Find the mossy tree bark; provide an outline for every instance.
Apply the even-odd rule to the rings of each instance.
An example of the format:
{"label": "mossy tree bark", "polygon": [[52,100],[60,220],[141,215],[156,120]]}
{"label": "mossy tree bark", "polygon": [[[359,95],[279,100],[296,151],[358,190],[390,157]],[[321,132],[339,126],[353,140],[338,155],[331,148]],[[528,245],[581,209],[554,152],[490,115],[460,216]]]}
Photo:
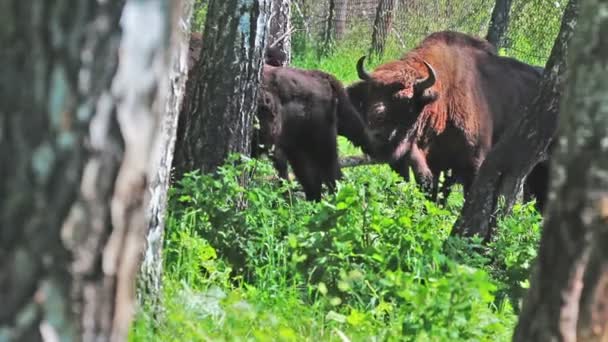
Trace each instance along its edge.
{"label": "mossy tree bark", "polygon": [[498,210],[498,197],[505,196],[505,206],[499,213],[504,214],[509,212],[516,200],[525,178],[538,163],[546,158],[547,148],[555,135],[558,125],[559,101],[564,83],[564,78],[568,63],[569,44],[577,21],[579,0],[570,0],[564,13],[560,30],[540,84],[539,94],[523,115],[522,119],[510,126],[500,140],[492,149],[483,163],[467,197],[460,216],[455,224],[452,234],[466,236],[478,235],[489,240]]}
{"label": "mossy tree bark", "polygon": [[174,163],[178,177],[189,171],[198,170],[205,172],[212,172],[225,161],[226,157],[231,153],[249,154],[251,150],[252,119],[256,110],[257,91],[260,79],[263,59],[263,50],[266,44],[266,31],[270,8],[270,0],[211,0],[209,4],[203,37],[204,41],[201,56],[191,72],[186,98],[179,121]]}
{"label": "mossy tree bark", "polygon": [[[134,309],[135,279],[144,243],[146,198],[151,153],[162,111],[165,107],[162,85],[167,76],[170,11],[176,11],[175,4],[158,0],[118,1],[73,0],[28,2],[13,0],[0,4],[0,38],[3,48],[0,119],[0,249],[0,340],[125,340]],[[145,40],[141,34],[142,28],[146,30]]]}
{"label": "mossy tree bark", "polygon": [[570,65],[562,107],[556,151],[554,157],[551,188],[539,254],[529,291],[514,336],[514,341],[606,341],[608,337],[608,264],[608,176],[608,81],[605,76],[608,65],[608,5],[605,1],[589,0],[581,3],[581,13],[572,42]]}

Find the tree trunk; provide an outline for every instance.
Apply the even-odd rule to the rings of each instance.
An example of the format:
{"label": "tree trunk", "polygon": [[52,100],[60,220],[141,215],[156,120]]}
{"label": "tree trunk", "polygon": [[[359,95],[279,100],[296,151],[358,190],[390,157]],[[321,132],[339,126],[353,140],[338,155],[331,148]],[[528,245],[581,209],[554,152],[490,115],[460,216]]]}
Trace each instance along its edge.
{"label": "tree trunk", "polygon": [[498,209],[497,204],[499,196],[505,196],[505,207],[500,211],[503,215],[510,211],[525,178],[532,169],[541,160],[546,157],[547,148],[556,132],[558,122],[559,100],[562,92],[564,75],[567,68],[568,45],[575,25],[578,11],[578,0],[571,0],[564,13],[560,31],[557,37],[542,80],[539,93],[531,105],[520,120],[508,128],[500,140],[492,149],[483,163],[467,197],[460,216],[451,234],[467,236],[477,235],[489,239]]}
{"label": "tree trunk", "polygon": [[335,25],[334,27],[335,22],[334,17],[335,19],[336,0],[329,0],[329,7],[327,16],[325,22],[325,27],[323,31],[322,44],[320,51],[320,56],[324,56],[329,54],[333,47],[335,36]]}
{"label": "tree trunk", "polygon": [[[0,282],[2,306],[0,310],[0,340],[112,340],[125,341],[134,307],[134,281],[144,241],[147,171],[151,147],[164,104],[159,85],[166,76],[169,20],[165,2],[158,0],[130,0],[124,7],[122,2],[86,0],[43,1],[36,4],[16,0],[0,5],[0,40],[7,49],[3,51],[2,106],[0,110],[0,221]],[[141,29],[146,28],[146,39],[142,39]],[[119,20],[124,34],[121,40]],[[169,6],[175,10],[176,1]]]}
{"label": "tree trunk", "polygon": [[145,299],[152,307],[154,311],[158,311],[161,297],[163,264],[162,251],[167,200],[167,194],[171,179],[171,172],[178,120],[184,96],[189,62],[190,21],[192,16],[193,0],[179,0],[181,4],[181,12],[175,11],[172,23],[174,23],[171,41],[171,55],[169,77],[162,86],[167,95],[166,105],[160,123],[159,137],[156,141],[157,145],[154,150],[153,163],[149,175],[149,190],[151,198],[147,210],[148,225],[146,241],[146,249],[142,263],[139,285],[141,303]]}
{"label": "tree trunk", "polygon": [[572,55],[559,126],[559,138],[553,165],[551,190],[537,263],[514,337],[518,341],[606,341],[608,336],[608,234],[608,156],[606,152],[608,131],[608,86],[604,72],[608,67],[608,17],[604,16],[607,8],[604,1],[591,0],[582,2],[581,13],[572,42]]}
{"label": "tree trunk", "polygon": [[504,42],[504,38],[506,34],[508,28],[510,11],[512,4],[513,0],[496,0],[494,8],[492,14],[488,31],[486,38],[490,43],[494,45],[497,49],[503,46]]}
{"label": "tree trunk", "polygon": [[263,59],[262,55],[266,40],[266,28],[270,4],[270,0],[212,0],[209,4],[203,37],[205,42],[200,61],[194,67],[193,83],[187,94],[179,122],[174,163],[179,178],[184,172],[198,169],[204,172],[211,172],[224,163],[225,158],[231,153],[249,154],[252,128],[252,119],[256,109],[257,92]]}
{"label": "tree trunk", "polygon": [[269,34],[268,38],[270,47],[279,47],[286,57],[286,65],[290,63],[291,59],[291,36],[292,30],[290,18],[291,18],[291,0],[270,0],[272,2]]}
{"label": "tree trunk", "polygon": [[335,0],[335,13],[333,26],[335,31],[335,39],[338,40],[343,38],[346,31],[347,23],[348,4],[348,0]]}
{"label": "tree trunk", "polygon": [[383,54],[386,42],[392,23],[396,1],[397,0],[380,0],[377,6],[372,35],[372,40],[370,54],[371,55],[381,56]]}

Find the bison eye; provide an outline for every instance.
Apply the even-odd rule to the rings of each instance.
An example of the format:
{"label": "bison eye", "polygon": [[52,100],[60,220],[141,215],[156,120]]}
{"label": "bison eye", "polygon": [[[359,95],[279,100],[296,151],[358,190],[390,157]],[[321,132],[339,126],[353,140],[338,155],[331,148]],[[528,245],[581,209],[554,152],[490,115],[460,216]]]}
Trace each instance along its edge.
{"label": "bison eye", "polygon": [[373,105],[372,110],[373,114],[378,115],[384,115],[386,111],[386,106],[382,103],[378,103]]}

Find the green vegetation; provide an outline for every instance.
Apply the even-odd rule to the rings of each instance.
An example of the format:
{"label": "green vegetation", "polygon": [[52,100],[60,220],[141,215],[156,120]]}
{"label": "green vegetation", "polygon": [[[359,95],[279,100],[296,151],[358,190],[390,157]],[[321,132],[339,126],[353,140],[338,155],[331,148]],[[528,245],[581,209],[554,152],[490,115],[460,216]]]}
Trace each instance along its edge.
{"label": "green vegetation", "polygon": [[[335,195],[326,194],[321,203],[306,203],[297,183],[278,180],[268,160],[252,160],[235,156],[214,177],[193,173],[180,180],[172,190],[166,229],[163,301],[164,312],[156,318],[146,306],[139,309],[130,337],[132,341],[274,340],[289,341],[407,340],[416,341],[510,341],[519,305],[528,283],[529,270],[539,243],[541,218],[530,203],[516,206],[512,215],[501,220],[493,241],[485,245],[474,239],[467,240],[448,237],[464,199],[457,186],[444,208],[427,201],[414,182],[405,182],[384,164],[346,169]],[[294,36],[294,66],[328,71],[347,84],[356,80],[355,61],[369,49],[369,28],[355,26],[327,57],[319,58],[314,43],[299,35]],[[501,51],[537,65],[545,62],[542,58],[523,54],[521,49],[530,49],[538,38],[552,42],[560,20],[550,23],[544,37],[511,34],[511,44],[518,49]],[[398,57],[420,40],[399,41],[392,35],[383,57],[368,62],[369,69],[384,61]],[[360,154],[359,150],[340,137],[341,155]],[[523,30],[534,22],[516,18],[517,30]],[[199,26],[204,19],[204,6],[200,6],[194,23]],[[537,56],[548,56],[549,50],[544,44]],[[246,176],[252,178],[245,188],[239,182]],[[479,25],[477,16],[469,18],[473,25]]]}
{"label": "green vegetation", "polygon": [[[143,307],[130,335],[133,341],[232,340],[344,340],[368,340],[374,336],[381,340],[409,339],[418,341],[443,340],[507,341],[516,319],[511,305],[520,299],[531,261],[534,257],[539,235],[539,217],[530,205],[517,206],[513,215],[501,221],[496,239],[488,246],[481,246],[479,241],[449,238],[450,228],[462,203],[461,193],[455,190],[444,209],[427,201],[413,182],[405,182],[385,165],[347,169],[336,195],[326,195],[321,203],[305,202],[295,183],[277,180],[271,164],[264,160],[246,160],[236,163],[233,157],[216,178],[193,173],[181,180],[172,191],[165,246],[164,315],[156,319]],[[246,189],[238,183],[243,175],[253,176]]]}

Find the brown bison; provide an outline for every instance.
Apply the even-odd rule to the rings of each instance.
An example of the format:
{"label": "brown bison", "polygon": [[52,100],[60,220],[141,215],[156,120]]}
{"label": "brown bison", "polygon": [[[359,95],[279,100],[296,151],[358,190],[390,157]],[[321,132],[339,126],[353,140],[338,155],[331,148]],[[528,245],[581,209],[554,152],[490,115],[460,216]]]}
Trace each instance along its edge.
{"label": "brown bison", "polygon": [[[290,163],[297,179],[302,186],[308,200],[320,200],[323,183],[332,191],[336,182],[341,176],[338,160],[337,135],[342,135],[365,150],[372,144],[364,123],[357,111],[350,102],[343,86],[336,78],[324,72],[313,70],[303,70],[286,67],[276,67],[265,65],[263,71],[263,76],[259,92],[257,117],[260,125],[255,139],[254,156],[267,151],[268,147],[274,146],[275,154],[272,159],[281,177],[287,178],[287,160]],[[263,148],[256,150],[259,145]]]}
{"label": "brown bison", "polygon": [[392,162],[396,169],[411,165],[418,180],[427,187],[435,187],[437,176],[441,171],[452,170],[452,180],[462,181],[466,195],[480,166],[494,142],[498,141],[508,124],[519,118],[536,93],[541,74],[536,68],[511,58],[498,56],[494,47],[486,41],[456,32],[445,31],[432,34],[423,40],[420,45],[400,59],[379,66],[370,74],[363,69],[364,56],[357,63],[358,75],[362,81],[352,86],[349,92],[352,101],[362,109],[362,114],[379,145],[374,148],[374,157]]}

